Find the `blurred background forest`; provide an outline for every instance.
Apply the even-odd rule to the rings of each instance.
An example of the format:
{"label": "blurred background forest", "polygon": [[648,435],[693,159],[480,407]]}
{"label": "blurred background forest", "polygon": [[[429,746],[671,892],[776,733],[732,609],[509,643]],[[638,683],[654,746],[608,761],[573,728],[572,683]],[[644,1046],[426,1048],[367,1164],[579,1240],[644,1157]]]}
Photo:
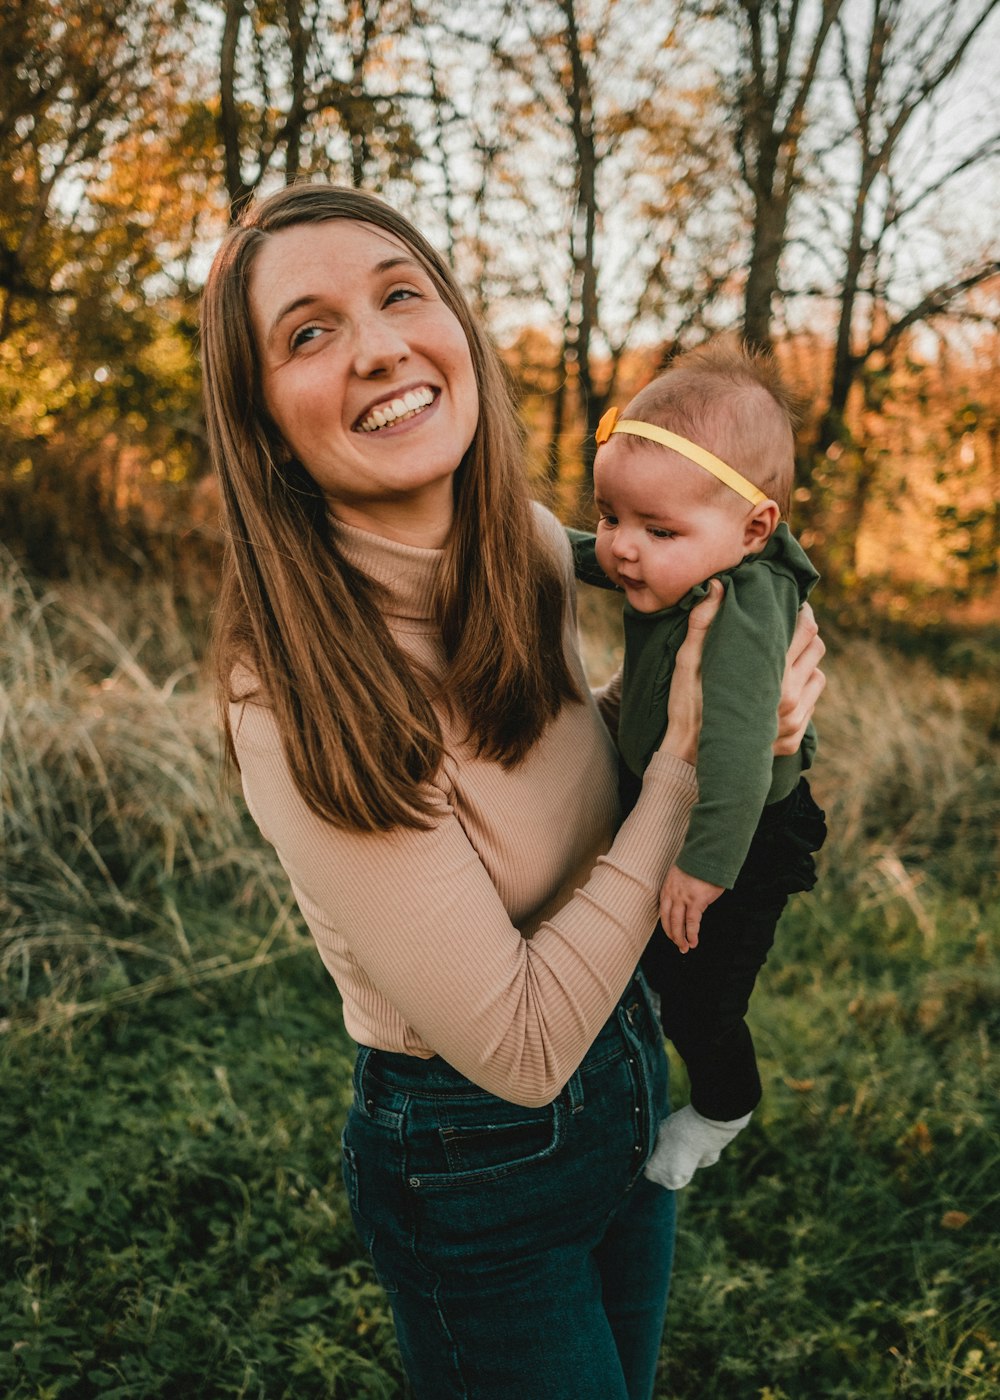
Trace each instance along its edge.
{"label": "blurred background forest", "polygon": [[[793,523],[825,575],[814,596],[829,650],[814,787],[831,825],[816,892],[792,902],[750,1008],[766,1095],[748,1131],[682,1194],[674,1287],[657,1400],[994,1400],[1000,1389],[1000,1020],[998,551],[1000,547],[1000,0],[4,0],[0,44],[0,1393],[14,1400],[364,1400],[406,1395],[386,1302],[353,1233],[338,1164],[352,1056],[335,993],[298,918],[281,865],[227,789],[204,654],[222,535],[198,403],[198,292],[218,237],[247,198],[292,179],[322,177],[383,192],[444,248],[502,348],[518,393],[533,487],[567,519],[586,520],[595,423],[676,352],[724,329],[772,346],[811,406],[800,437]],[[612,595],[581,588],[581,632],[591,678],[603,680],[621,653]],[[684,1067],[674,1062],[674,1102],[685,1100]]]}
{"label": "blurred background forest", "polygon": [[997,178],[1000,167],[1000,100],[995,81],[1000,15],[993,0],[466,0],[99,0],[8,0],[0,41],[0,498],[6,539],[35,571],[59,577],[80,559],[145,570],[211,553],[217,525],[197,392],[198,291],[213,246],[231,214],[257,191],[313,176],[378,190],[407,211],[448,254],[501,344],[519,389],[537,486],[569,514],[581,509],[598,417],[677,351],[722,328],[774,346],[812,406],[800,442],[796,524],[824,568],[828,596],[907,614],[919,598],[926,615],[981,619],[995,599],[1000,526],[1000,279]]}

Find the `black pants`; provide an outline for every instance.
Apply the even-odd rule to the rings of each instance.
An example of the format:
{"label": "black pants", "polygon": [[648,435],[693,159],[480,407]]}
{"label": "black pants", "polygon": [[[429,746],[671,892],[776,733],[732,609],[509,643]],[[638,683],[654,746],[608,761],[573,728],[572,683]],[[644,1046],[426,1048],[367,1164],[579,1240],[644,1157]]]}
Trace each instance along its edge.
{"label": "black pants", "polygon": [[765,808],[734,888],[723,893],[703,914],[698,946],[682,955],[658,924],[640,962],[649,984],[660,995],[662,1028],[687,1065],[693,1106],[704,1116],[721,1122],[743,1116],[759,1103],[761,1088],[753,1043],[745,1017],[756,977],[772,946],[777,923],[790,893],[812,889],[817,877],[813,857],[827,835],[823,811],[815,804],[804,777],[786,799]]}

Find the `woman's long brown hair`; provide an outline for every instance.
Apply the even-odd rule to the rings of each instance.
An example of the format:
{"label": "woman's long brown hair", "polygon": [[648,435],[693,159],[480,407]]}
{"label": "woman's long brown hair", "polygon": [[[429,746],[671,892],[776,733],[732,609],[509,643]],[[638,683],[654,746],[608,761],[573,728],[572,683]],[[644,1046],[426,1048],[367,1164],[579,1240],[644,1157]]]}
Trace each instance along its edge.
{"label": "woman's long brown hair", "polygon": [[[202,314],[202,357],[209,442],[221,485],[227,543],[215,627],[215,656],[222,713],[233,696],[234,668],[247,665],[276,719],[296,785],[312,811],[336,825],[370,831],[425,824],[431,806],[427,789],[443,758],[443,734],[432,702],[444,703],[459,717],[478,753],[509,767],[521,760],[566,701],[580,698],[563,650],[564,591],[558,567],[537,536],[523,473],[523,447],[504,367],[443,260],[409,222],[373,195],[326,185],[300,183],[251,206],[220,246],[206,284]],[[289,455],[266,414],[249,305],[249,277],[254,258],[269,235],[292,226],[333,219],[354,219],[388,231],[403,242],[427,270],[444,302],[459,320],[469,344],[479,395],[479,418],[474,438],[455,475],[455,509],[436,605],[447,661],[446,673],[435,689],[410,666],[382,618],[378,586],[343,557],[323,495],[302,465]]]}

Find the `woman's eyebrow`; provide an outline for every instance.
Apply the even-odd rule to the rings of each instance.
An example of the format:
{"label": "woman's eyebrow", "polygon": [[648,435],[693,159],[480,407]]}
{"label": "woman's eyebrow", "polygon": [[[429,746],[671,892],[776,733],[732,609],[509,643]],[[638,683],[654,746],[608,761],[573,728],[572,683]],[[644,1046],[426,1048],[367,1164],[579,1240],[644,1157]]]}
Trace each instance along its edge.
{"label": "woman's eyebrow", "polygon": [[[310,293],[296,298],[281,308],[274,318],[268,332],[268,343],[272,339],[279,325],[285,317],[305,306],[313,305],[322,298]],[[373,267],[372,272],[373,276],[378,276],[399,266],[410,266],[422,271],[421,266],[411,256],[399,255],[382,260]]]}
{"label": "woman's eyebrow", "polygon": [[279,325],[285,318],[293,312],[303,307],[314,304],[320,299],[312,293],[298,297],[280,309],[272,321],[268,333],[268,343],[272,340]]}
{"label": "woman's eyebrow", "polygon": [[410,266],[422,271],[421,265],[411,256],[403,254],[380,261],[373,269],[374,274],[378,275],[399,266],[404,265]]}

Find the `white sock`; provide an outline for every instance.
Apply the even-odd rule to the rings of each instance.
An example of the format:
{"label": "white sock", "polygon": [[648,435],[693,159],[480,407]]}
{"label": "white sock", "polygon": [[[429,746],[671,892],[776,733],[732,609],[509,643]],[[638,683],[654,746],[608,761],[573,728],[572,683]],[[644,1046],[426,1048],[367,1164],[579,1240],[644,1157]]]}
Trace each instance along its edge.
{"label": "white sock", "polygon": [[722,1150],[750,1121],[751,1113],[735,1120],[721,1121],[706,1119],[690,1104],[670,1115],[661,1125],[654,1150],[646,1164],[644,1174],[654,1182],[669,1189],[679,1189],[688,1184],[697,1169],[716,1163]]}

